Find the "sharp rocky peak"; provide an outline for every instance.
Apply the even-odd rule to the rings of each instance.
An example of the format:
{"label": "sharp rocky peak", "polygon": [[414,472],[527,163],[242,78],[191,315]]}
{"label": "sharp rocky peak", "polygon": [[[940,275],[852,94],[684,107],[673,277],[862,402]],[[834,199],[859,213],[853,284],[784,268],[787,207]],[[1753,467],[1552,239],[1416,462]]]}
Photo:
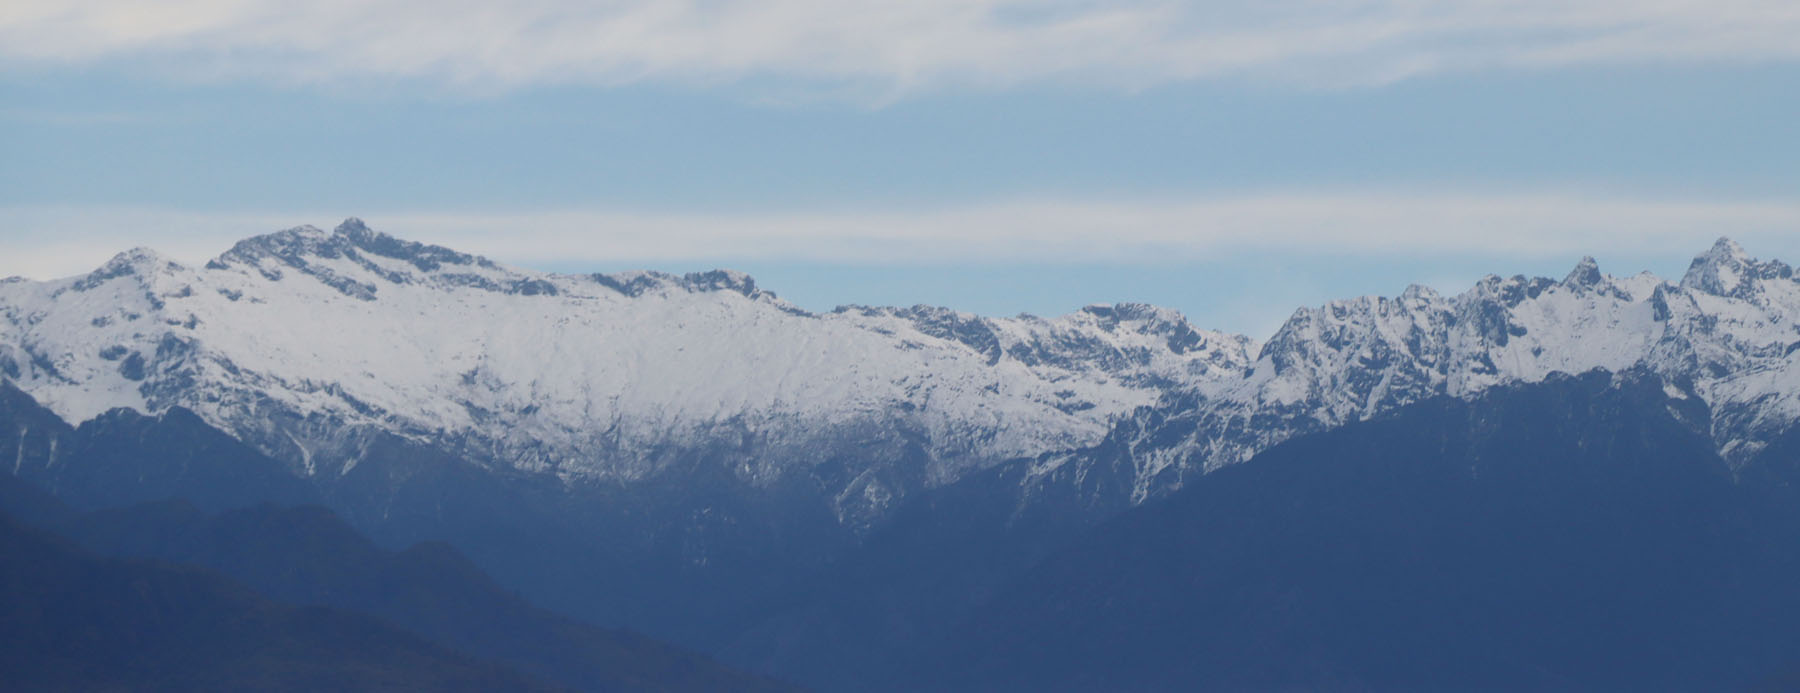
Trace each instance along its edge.
{"label": "sharp rocky peak", "polygon": [[372,230],[359,218],[349,217],[334,230],[334,236],[341,237],[360,250],[384,257],[404,260],[424,271],[434,271],[445,265],[478,266],[492,269],[496,265],[486,258],[456,251],[445,247],[404,240]]}
{"label": "sharp rocky peak", "polygon": [[214,262],[224,265],[232,261],[254,263],[265,258],[274,258],[290,266],[303,267],[315,259],[333,260],[347,257],[353,260],[361,253],[407,261],[422,271],[435,271],[446,265],[472,265],[493,268],[495,264],[485,258],[455,251],[444,247],[403,240],[371,229],[359,218],[349,217],[329,233],[308,224],[242,240]]}
{"label": "sharp rocky peak", "polygon": [[1754,261],[1739,243],[1728,237],[1720,237],[1709,250],[1702,254],[1699,258],[1728,259],[1741,263],[1748,263]]}
{"label": "sharp rocky peak", "polygon": [[1410,284],[1402,293],[1400,297],[1402,301],[1411,302],[1433,302],[1441,300],[1441,294],[1429,286],[1418,284]]}
{"label": "sharp rocky peak", "polygon": [[111,279],[132,275],[146,276],[170,268],[179,268],[180,264],[147,247],[137,247],[116,255],[98,268],[77,280],[71,288],[80,291],[84,291],[95,287]]}
{"label": "sharp rocky peak", "polygon": [[225,264],[234,261],[252,263],[267,257],[283,258],[291,260],[303,255],[316,255],[332,239],[333,235],[311,225],[301,225],[279,231],[250,237],[238,242],[209,265]]}
{"label": "sharp rocky peak", "polygon": [[1710,249],[1693,260],[1679,285],[1684,288],[1726,297],[1747,298],[1756,291],[1756,280],[1793,278],[1792,268],[1782,262],[1773,260],[1760,262],[1753,258],[1738,244],[1729,238],[1722,237]]}
{"label": "sharp rocky peak", "polygon": [[137,247],[117,254],[99,269],[103,270],[115,267],[129,266],[143,268],[158,268],[170,266],[180,266],[178,263],[149,247]]}
{"label": "sharp rocky peak", "polygon": [[1592,287],[1600,284],[1606,279],[1599,269],[1596,259],[1591,256],[1584,256],[1563,280],[1562,284],[1567,287]]}

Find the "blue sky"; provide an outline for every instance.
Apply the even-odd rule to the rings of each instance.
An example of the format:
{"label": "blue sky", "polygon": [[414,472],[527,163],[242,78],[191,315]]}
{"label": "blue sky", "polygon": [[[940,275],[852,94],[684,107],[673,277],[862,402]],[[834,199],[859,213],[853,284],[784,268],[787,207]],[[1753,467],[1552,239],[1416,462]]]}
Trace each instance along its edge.
{"label": "blue sky", "polygon": [[1800,260],[1800,52],[1800,12],[1780,2],[1301,2],[1231,3],[937,2],[483,2],[175,0],[148,14],[132,3],[85,0],[0,9],[0,274],[53,276],[81,271],[132,245],[199,260],[252,233],[358,215],[377,228],[535,268],[568,271],[736,267],[809,309],[845,303],[935,303],[988,314],[1062,313],[1089,302],[1145,301],[1178,307],[1200,324],[1264,336],[1296,306],[1423,283],[1454,292],[1486,272],[1559,275],[1586,253],[1615,275],[1647,269],[1674,276],[1718,235],[1736,236],[1754,254]]}

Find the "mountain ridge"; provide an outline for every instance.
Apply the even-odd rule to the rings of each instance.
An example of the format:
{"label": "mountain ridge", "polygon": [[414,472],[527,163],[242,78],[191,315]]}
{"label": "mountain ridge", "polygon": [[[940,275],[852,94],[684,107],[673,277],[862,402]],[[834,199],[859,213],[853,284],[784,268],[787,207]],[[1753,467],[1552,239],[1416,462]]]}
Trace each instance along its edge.
{"label": "mountain ridge", "polygon": [[[1175,311],[1142,304],[1091,305],[1057,318],[988,318],[943,308],[846,306],[818,315],[789,304],[741,272],[552,274],[516,269],[452,249],[393,238],[352,217],[329,232],[308,225],[245,239],[198,269],[143,249],[124,252],[88,275],[57,281],[0,283],[0,371],[67,419],[81,421],[118,406],[154,413],[181,405],[307,476],[348,473],[365,454],[371,434],[392,434],[490,468],[631,485],[667,470],[688,450],[709,449],[752,486],[798,478],[819,486],[846,527],[877,525],[900,498],[1012,459],[1040,458],[1032,483],[1142,424],[1142,416],[1159,418],[1156,446],[1134,445],[1133,504],[1180,487],[1182,479],[1245,460],[1280,440],[1341,425],[1435,395],[1468,396],[1502,383],[1535,382],[1553,373],[1647,366],[1716,406],[1715,439],[1727,459],[1745,460],[1800,417],[1800,370],[1792,359],[1800,339],[1800,287],[1786,263],[1756,260],[1727,237],[1696,258],[1678,283],[1652,276],[1610,277],[1586,256],[1562,279],[1489,276],[1453,297],[1413,284],[1396,297],[1367,296],[1299,308],[1267,342],[1198,328]],[[1168,420],[1190,428],[1185,442],[1170,442]]]}
{"label": "mountain ridge", "polygon": [[[796,681],[858,690],[915,635],[946,627],[1082,533],[1278,447],[1434,402],[1469,403],[1494,393],[1581,378],[1592,387],[1651,391],[1730,474],[1790,483],[1768,452],[1794,449],[1800,402],[1800,284],[1783,262],[1757,260],[1726,238],[1699,256],[1679,283],[1646,273],[1613,278],[1586,256],[1561,278],[1490,275],[1455,295],[1412,284],[1395,297],[1365,296],[1299,308],[1267,342],[1199,329],[1175,311],[1141,304],[1090,305],[1058,318],[989,318],[936,307],[845,306],[818,314],[790,306],[740,272],[543,274],[382,235],[353,220],[330,232],[305,227],[245,240],[207,267],[187,267],[149,251],[129,251],[83,277],[0,283],[0,403],[37,398],[53,411],[21,414],[14,466],[90,505],[219,491],[236,467],[201,464],[195,450],[242,448],[269,467],[261,494],[294,481],[379,545],[394,549],[432,540],[451,543],[499,582],[550,608],[592,623],[630,628]],[[140,467],[118,450],[161,450]],[[209,428],[171,441],[140,433]],[[119,475],[157,482],[107,486]]]}
{"label": "mountain ridge", "polygon": [[1260,453],[1256,461],[1207,475],[1161,501],[1117,514],[1024,571],[900,670],[920,677],[895,689],[972,690],[1461,690],[1465,689],[1702,690],[1746,688],[1791,673],[1800,632],[1788,616],[1796,573],[1792,450],[1750,463],[1767,476],[1748,481],[1712,450],[1704,403],[1672,391],[1652,372],[1565,374],[1489,390],[1472,399],[1439,396],[1322,433],[1299,436]]}
{"label": "mountain ridge", "polygon": [[[940,309],[842,309],[816,316],[782,301],[741,273],[558,275],[511,269],[469,254],[391,238],[351,218],[331,233],[304,226],[244,240],[201,268],[189,268],[150,252],[126,252],[82,278],[0,285],[0,369],[63,417],[79,422],[119,406],[154,413],[179,404],[308,475],[344,473],[357,462],[358,428],[390,432],[475,461],[562,477],[634,481],[668,465],[658,451],[693,446],[697,440],[737,440],[739,473],[758,484],[873,448],[922,448],[925,484],[945,483],[976,467],[1096,440],[1116,414],[1156,402],[1163,388],[1247,360],[1248,340],[1195,329],[1177,314],[1135,306],[1092,307],[1061,318],[986,318]],[[878,516],[890,500],[907,492],[878,464],[829,481],[847,524]]]}

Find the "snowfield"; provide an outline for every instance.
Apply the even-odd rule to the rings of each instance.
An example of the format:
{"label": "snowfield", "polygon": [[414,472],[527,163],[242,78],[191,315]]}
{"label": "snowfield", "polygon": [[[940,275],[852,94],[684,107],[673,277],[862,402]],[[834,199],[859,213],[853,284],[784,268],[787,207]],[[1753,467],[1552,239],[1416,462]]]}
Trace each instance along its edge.
{"label": "snowfield", "polygon": [[1093,306],[1060,318],[987,318],[935,308],[846,307],[816,315],[786,303],[741,273],[569,275],[533,272],[378,234],[353,218],[329,233],[306,226],[248,239],[203,266],[185,266],[145,249],[126,251],[89,275],[45,282],[9,279],[0,284],[0,372],[59,414],[78,423],[120,406],[155,414],[179,405],[287,462],[301,474],[342,474],[355,466],[367,431],[388,432],[487,465],[578,480],[626,483],[653,476],[684,455],[705,454],[728,460],[739,477],[761,485],[829,463],[849,466],[833,493],[844,521],[875,515],[908,490],[945,483],[1003,460],[1032,456],[1046,475],[1108,435],[1117,423],[1158,405],[1193,428],[1180,442],[1141,440],[1137,501],[1179,483],[1180,473],[1235,463],[1286,437],[1361,419],[1431,396],[1468,396],[1499,384],[1540,381],[1554,372],[1647,369],[1713,408],[1715,438],[1728,459],[1743,459],[1800,417],[1800,286],[1785,263],[1756,261],[1727,239],[1700,256],[1678,284],[1648,275],[1611,278],[1585,259],[1564,280],[1489,277],[1456,297],[1413,286],[1397,298],[1363,297],[1299,311],[1267,342],[1195,328],[1174,311],[1136,304]]}
{"label": "snowfield", "polygon": [[572,275],[536,273],[375,233],[353,218],[330,233],[305,226],[246,240],[202,267],[184,266],[143,248],[123,253],[89,275],[48,282],[10,280],[0,286],[0,368],[40,401],[71,421],[84,421],[118,406],[154,413],[180,405],[312,474],[345,472],[357,462],[355,429],[379,428],[477,460],[571,478],[632,480],[656,473],[670,450],[723,447],[746,452],[740,475],[759,480],[869,448],[911,443],[923,454],[929,483],[951,480],[973,466],[1092,443],[1104,435],[1113,417],[1153,403],[1171,386],[1203,386],[1241,374],[1256,345],[1244,338],[1193,329],[1175,312],[1137,305],[1095,306],[1062,318],[987,319],[935,308],[847,308],[815,316],[784,302],[740,273]]}

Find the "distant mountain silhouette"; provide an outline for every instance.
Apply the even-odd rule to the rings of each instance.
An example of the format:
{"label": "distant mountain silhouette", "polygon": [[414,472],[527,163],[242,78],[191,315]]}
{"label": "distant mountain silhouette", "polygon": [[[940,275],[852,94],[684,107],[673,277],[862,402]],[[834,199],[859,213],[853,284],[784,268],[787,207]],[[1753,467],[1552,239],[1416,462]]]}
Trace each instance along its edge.
{"label": "distant mountain silhouette", "polygon": [[0,642],[0,667],[8,690],[247,690],[276,691],[359,690],[526,691],[555,689],[516,672],[458,654],[368,616],[329,608],[280,606],[213,572],[152,561],[102,559],[85,553],[69,543],[0,514]]}
{"label": "distant mountain silhouette", "polygon": [[504,663],[548,680],[589,691],[788,691],[793,687],[728,669],[706,657],[633,634],[581,624],[534,607],[500,587],[454,549],[441,543],[424,543],[399,552],[380,549],[324,508],[260,506],[210,516],[182,501],[173,501],[91,513],[66,523],[65,531],[88,547],[110,555],[151,557],[216,569],[281,602],[324,605],[371,614],[460,651]]}
{"label": "distant mountain silhouette", "polygon": [[16,451],[16,475],[0,475],[0,508],[35,525],[52,528],[103,556],[147,558],[214,569],[278,603],[331,607],[375,616],[447,648],[500,662],[571,688],[598,691],[782,691],[792,686],[730,669],[700,654],[627,632],[592,627],[539,609],[500,586],[448,544],[425,542],[400,551],[382,549],[324,507],[275,505],[319,498],[311,484],[179,408],[154,418],[120,409],[73,428],[9,384],[0,385],[0,448]]}

